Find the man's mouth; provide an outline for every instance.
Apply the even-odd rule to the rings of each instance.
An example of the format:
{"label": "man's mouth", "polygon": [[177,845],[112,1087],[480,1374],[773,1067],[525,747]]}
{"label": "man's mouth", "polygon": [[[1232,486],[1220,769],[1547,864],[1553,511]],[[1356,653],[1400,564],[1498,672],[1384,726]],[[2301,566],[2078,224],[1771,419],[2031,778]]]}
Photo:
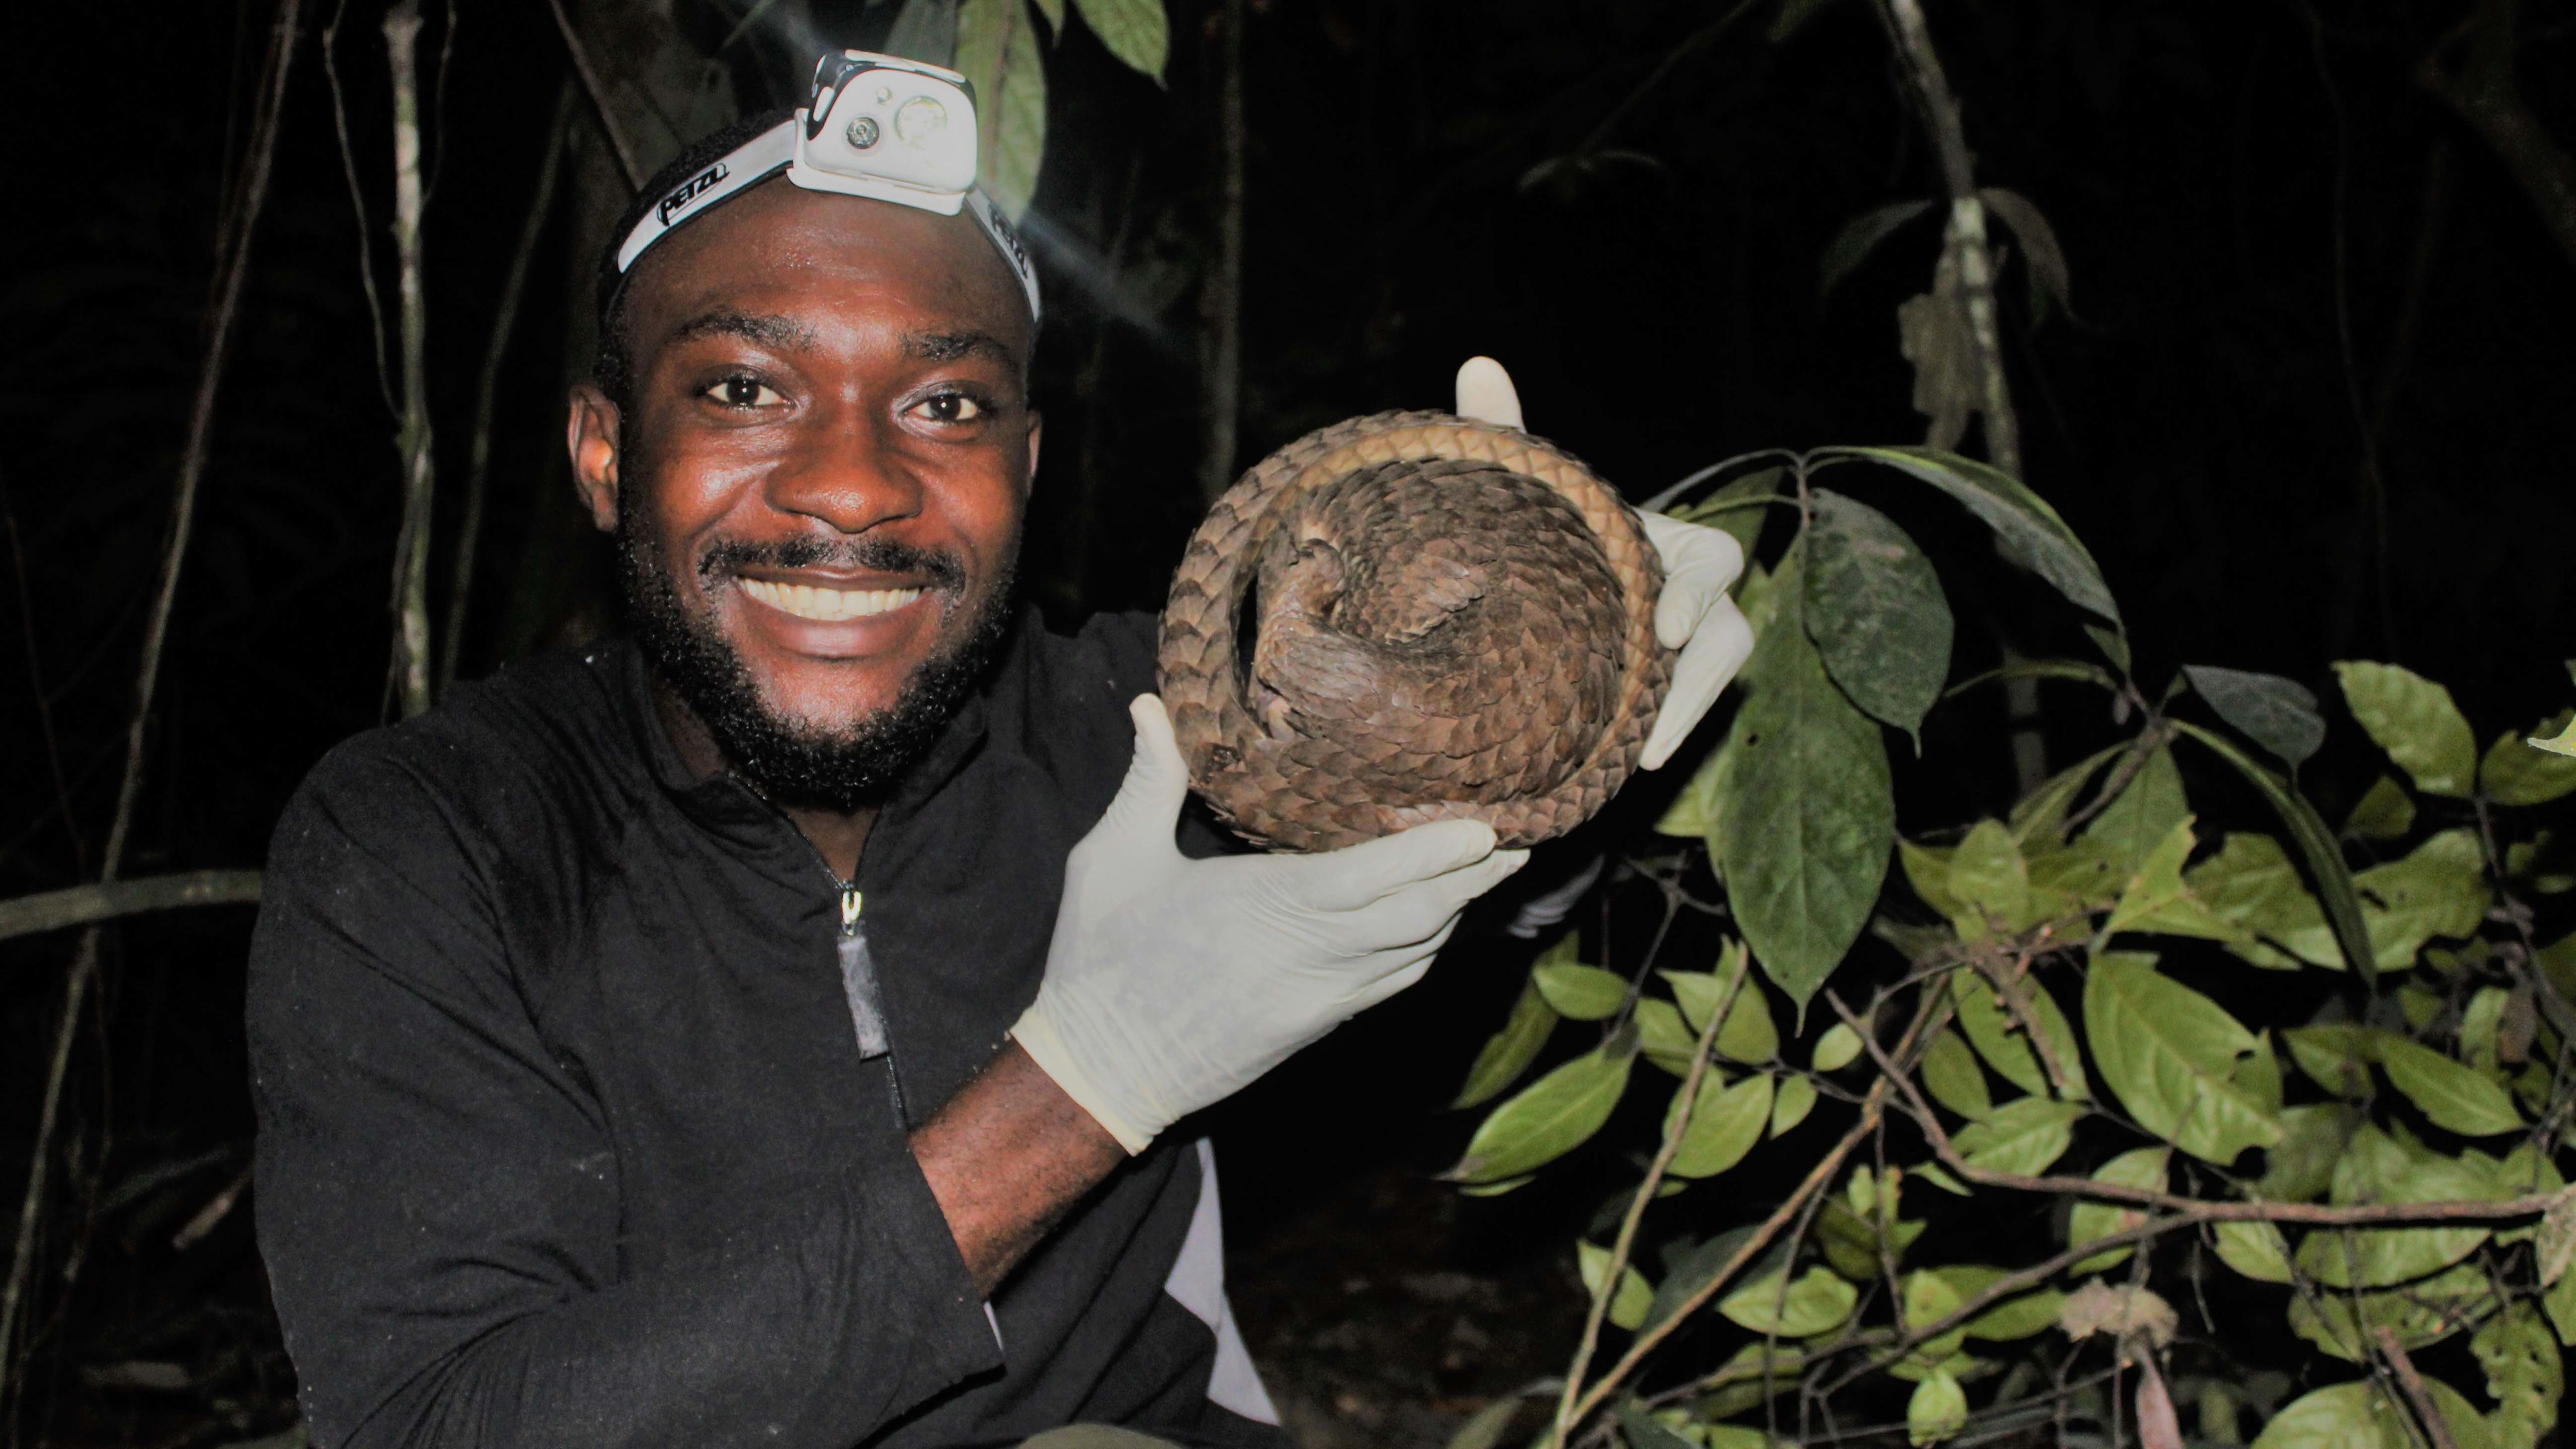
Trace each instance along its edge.
{"label": "man's mouth", "polygon": [[758,602],[792,616],[820,622],[839,622],[885,614],[907,606],[921,597],[924,588],[858,589],[830,588],[737,576],[736,583],[742,591]]}

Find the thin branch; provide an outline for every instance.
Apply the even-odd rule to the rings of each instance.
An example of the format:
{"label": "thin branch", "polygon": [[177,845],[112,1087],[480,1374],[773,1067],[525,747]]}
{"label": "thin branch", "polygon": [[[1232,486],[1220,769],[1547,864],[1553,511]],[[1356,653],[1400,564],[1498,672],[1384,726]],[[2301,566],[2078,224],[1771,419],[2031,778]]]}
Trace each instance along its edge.
{"label": "thin branch", "polygon": [[0,527],[6,527],[27,666],[28,698],[35,711],[55,797],[55,808],[62,818],[77,872],[86,873],[86,847],[80,833],[55,728],[52,705],[45,688],[28,571],[19,528],[9,498],[5,477],[0,475]]}
{"label": "thin branch", "polygon": [[[1597,1347],[1600,1330],[1628,1263],[1642,1217],[1688,1132],[1698,1104],[1698,1096],[1719,1031],[1752,970],[1748,960],[1717,1010],[1703,1027],[1677,1097],[1680,1104],[1618,1229],[1603,1282],[1593,1295],[1575,1354],[1568,1369],[1549,1443],[1560,1447],[1575,1420],[1574,1409],[1581,1396],[1582,1379]],[[1667,925],[1675,912],[1667,905]]]}
{"label": "thin branch", "polygon": [[395,622],[391,663],[405,719],[426,712],[432,701],[430,627],[426,594],[434,492],[433,439],[427,399],[421,229],[423,201],[416,43],[422,23],[416,0],[398,0],[382,21],[391,78],[395,207],[392,227],[398,266],[402,399],[397,445],[403,468],[403,503],[392,576],[392,611]]}
{"label": "thin branch", "polygon": [[2421,1374],[2416,1368],[2393,1327],[2383,1325],[2374,1330],[2375,1346],[2400,1385],[2433,1449],[2459,1449]]}
{"label": "thin branch", "polygon": [[260,898],[262,875],[258,870],[204,870],[134,879],[98,882],[0,901],[0,940],[93,924],[132,915],[187,906],[256,902]]}
{"label": "thin branch", "polygon": [[[1737,1273],[1762,1253],[1786,1226],[1802,1212],[1807,1202],[1827,1188],[1849,1155],[1874,1132],[1886,1105],[1889,1087],[1883,1076],[1861,1101],[1858,1119],[1836,1146],[1819,1159],[1799,1185],[1756,1227],[1733,1255],[1666,1318],[1640,1332],[1618,1360],[1576,1405],[1573,1419],[1579,1422],[1598,1409],[1641,1365],[1649,1354],[1716,1297]],[[1900,1043],[1900,1051],[1911,1052],[1928,1031],[1926,1024],[1936,1011],[1928,1002]]]}
{"label": "thin branch", "polygon": [[647,178],[641,170],[633,151],[619,126],[608,95],[567,13],[561,0],[549,0],[550,8],[569,55],[630,191],[639,191]]}
{"label": "thin branch", "polygon": [[346,0],[337,0],[331,20],[322,27],[320,53],[331,99],[333,122],[345,181],[356,221],[361,289],[365,299],[373,344],[371,358],[381,399],[389,415],[398,415],[387,357],[387,343],[383,311],[372,259],[372,228],[357,168],[336,61],[336,34],[345,14]]}
{"label": "thin branch", "polygon": [[500,377],[531,264],[553,209],[577,91],[570,79],[561,86],[533,198],[524,220],[499,297],[486,350],[470,444],[466,490],[458,526],[447,612],[442,631],[438,686],[442,692],[453,683],[461,660],[487,494],[493,423]]}
{"label": "thin branch", "polygon": [[[2423,58],[2416,70],[2415,82],[2454,109],[2500,159],[2533,204],[2546,230],[2571,263],[2576,265],[2576,156],[2551,136],[2521,92],[2515,73],[2516,0],[2480,0],[2468,21]],[[2471,41],[2471,53],[2457,70],[2443,63],[2441,52],[2463,36]]]}
{"label": "thin branch", "polygon": [[[125,763],[100,869],[101,884],[116,882],[120,874],[138,801],[148,732],[169,625],[195,520],[197,496],[210,449],[215,400],[240,308],[252,240],[266,197],[295,46],[301,0],[281,0],[263,75],[264,83],[232,227],[218,255],[217,284],[186,441],[176,477],[159,583],[149,612],[137,670],[134,707],[127,733]],[[8,1279],[0,1294],[0,1370],[16,1366],[15,1339],[30,1275],[71,1049],[99,960],[102,928],[94,924],[82,934],[66,987],[30,1158],[30,1166]],[[24,1376],[1,1371],[0,1384],[24,1385]]]}

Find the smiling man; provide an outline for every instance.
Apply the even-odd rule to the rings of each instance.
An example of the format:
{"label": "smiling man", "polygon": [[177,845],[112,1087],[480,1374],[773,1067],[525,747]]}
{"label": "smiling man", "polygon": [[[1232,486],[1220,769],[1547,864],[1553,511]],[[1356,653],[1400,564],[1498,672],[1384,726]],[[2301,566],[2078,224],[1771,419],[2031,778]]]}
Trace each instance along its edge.
{"label": "smiling man", "polygon": [[[410,723],[355,738],[320,764],[279,824],[254,954],[249,1016],[258,1109],[260,1237],[317,1445],[1004,1445],[1079,1423],[1208,1447],[1285,1443],[1226,1309],[1213,1158],[1167,1131],[1422,973],[1467,903],[1520,865],[1481,824],[1448,821],[1327,855],[1261,857],[1177,843],[1186,777],[1152,685],[1153,619],[1115,616],[1057,637],[1013,602],[1012,577],[1042,430],[1025,394],[1038,297],[1015,240],[980,198],[808,154],[834,136],[861,150],[922,120],[919,94],[967,107],[942,73],[858,56],[828,60],[809,123],[768,117],[710,139],[647,187],[604,271],[598,378],[573,393],[568,435],[582,499],[616,541],[632,640],[517,665]],[[1743,621],[1722,598],[1739,560],[1724,535],[1657,522],[1670,577],[1657,626],[1685,654],[1649,756],[1668,756],[1744,654]],[[1469,371],[1461,406],[1518,425],[1500,370]]]}

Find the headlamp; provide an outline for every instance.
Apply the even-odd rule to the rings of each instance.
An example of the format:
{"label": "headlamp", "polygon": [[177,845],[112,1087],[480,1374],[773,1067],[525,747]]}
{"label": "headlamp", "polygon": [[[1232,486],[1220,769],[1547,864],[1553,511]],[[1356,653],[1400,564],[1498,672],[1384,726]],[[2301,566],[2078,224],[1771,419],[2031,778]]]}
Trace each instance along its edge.
{"label": "headlamp", "polygon": [[1037,279],[1018,234],[988,195],[976,187],[977,129],[973,91],[962,74],[899,57],[850,50],[819,61],[809,104],[680,184],[637,222],[619,246],[615,264],[621,277],[650,246],[674,229],[784,169],[790,182],[804,189],[886,201],[944,215],[966,210],[975,219],[1020,281],[1034,318],[1040,309]]}

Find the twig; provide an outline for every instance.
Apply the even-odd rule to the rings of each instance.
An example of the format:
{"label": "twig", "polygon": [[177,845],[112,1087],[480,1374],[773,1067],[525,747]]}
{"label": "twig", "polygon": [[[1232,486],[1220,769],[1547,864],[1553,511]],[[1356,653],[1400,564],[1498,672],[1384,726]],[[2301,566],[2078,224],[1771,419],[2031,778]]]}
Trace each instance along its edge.
{"label": "twig", "polygon": [[552,211],[576,96],[575,83],[569,79],[561,86],[534,194],[502,285],[487,346],[469,449],[468,475],[453,560],[450,595],[442,632],[438,687],[442,693],[455,679],[461,659],[488,488],[489,465],[498,383],[533,258]]}
{"label": "twig", "polygon": [[345,181],[356,222],[361,289],[366,302],[373,347],[370,355],[380,396],[389,415],[398,415],[388,362],[384,318],[372,260],[372,229],[357,168],[336,61],[337,32],[345,14],[346,0],[337,0],[330,20],[322,27],[320,53],[332,104],[332,116]]}
{"label": "twig", "polygon": [[[2576,158],[2553,138],[2522,94],[2514,73],[2517,0],[2479,0],[2469,19],[2424,57],[2415,71],[2416,83],[2452,107],[2503,163],[2531,201],[2552,238],[2571,263],[2576,265]],[[2465,35],[2472,42],[2472,52],[2458,71],[2443,64],[2440,52]]]}
{"label": "twig", "polygon": [[[1572,1417],[1577,1423],[1599,1408],[1665,1339],[1715,1298],[1737,1273],[1761,1254],[1807,1203],[1829,1185],[1849,1155],[1875,1131],[1890,1089],[1884,1076],[1864,1095],[1854,1127],[1811,1168],[1799,1186],[1756,1226],[1734,1254],[1666,1318],[1639,1333],[1629,1347],[1575,1407]],[[1912,1051],[1925,1034],[1932,1010],[1928,1002],[1900,1043],[1900,1051]]]}
{"label": "twig", "polygon": [[2382,1325],[2375,1330],[2376,1347],[2402,1388],[2433,1449],[2459,1449],[2452,1436],[2420,1373],[2416,1368],[2393,1328]]}
{"label": "twig", "polygon": [[257,902],[261,886],[261,872],[254,870],[206,870],[134,879],[99,882],[0,901],[0,940],[96,923],[131,915],[185,906]]}
{"label": "twig", "polygon": [[1215,259],[1201,291],[1201,315],[1206,334],[1200,486],[1202,497],[1212,501],[1232,483],[1239,443],[1242,307],[1246,242],[1245,223],[1248,158],[1245,57],[1248,0],[1224,0],[1219,13],[1219,102],[1216,132],[1218,176]]}
{"label": "twig", "polygon": [[1956,257],[1960,289],[1979,366],[1987,450],[1996,467],[2019,478],[2023,473],[2016,418],[2002,361],[1990,252],[1987,247],[1984,206],[1978,195],[1959,110],[1932,42],[1919,0],[1880,0],[1879,15],[1898,57],[1907,70],[1936,153],[1951,204],[1945,244]]}
{"label": "twig", "polygon": [[[301,0],[280,0],[238,205],[232,213],[233,226],[219,253],[217,286],[185,445],[177,473],[159,583],[149,611],[136,678],[136,701],[127,733],[125,764],[100,870],[100,883],[113,883],[120,873],[138,801],[149,724],[172,612],[194,523],[197,495],[210,448],[215,399],[240,306],[253,233],[264,206],[294,51]],[[66,987],[30,1157],[30,1166],[7,1284],[0,1292],[0,1370],[15,1369],[15,1337],[30,1274],[69,1057],[85,1001],[98,969],[102,927],[93,925],[82,934]],[[15,1371],[0,1371],[0,1387],[24,1383]]]}
{"label": "twig", "polygon": [[391,77],[395,206],[392,227],[398,266],[402,399],[397,445],[403,467],[403,506],[393,568],[392,607],[395,623],[391,664],[405,718],[427,711],[432,698],[427,582],[434,477],[425,370],[425,305],[422,280],[422,181],[416,43],[422,23],[416,0],[398,0],[382,21]]}
{"label": "twig", "polygon": [[646,178],[638,165],[634,152],[621,131],[606,91],[560,0],[549,0],[549,5],[574,67],[631,192],[640,190]]}
{"label": "twig", "polygon": [[[1643,1214],[1687,1134],[1697,1108],[1699,1087],[1705,1078],[1714,1043],[1736,997],[1752,970],[1748,960],[1726,997],[1702,1029],[1677,1097],[1679,1106],[1621,1222],[1601,1286],[1593,1294],[1576,1351],[1567,1372],[1549,1442],[1551,1449],[1559,1449],[1575,1420],[1574,1408],[1581,1396],[1582,1378],[1590,1365],[1607,1311],[1618,1290]],[[1673,913],[1668,905],[1667,924]]]}

